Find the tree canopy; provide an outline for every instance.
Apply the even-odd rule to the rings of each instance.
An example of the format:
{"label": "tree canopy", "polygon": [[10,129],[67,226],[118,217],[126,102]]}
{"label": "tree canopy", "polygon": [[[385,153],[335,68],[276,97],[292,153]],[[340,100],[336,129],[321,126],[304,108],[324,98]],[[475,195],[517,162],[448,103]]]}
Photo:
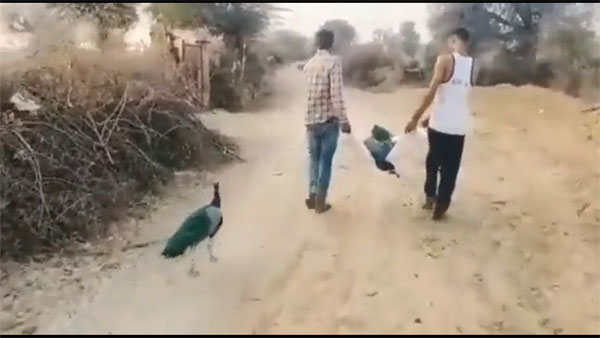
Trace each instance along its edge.
{"label": "tree canopy", "polygon": [[266,3],[155,3],[150,6],[150,11],[161,21],[171,27],[184,28],[191,28],[206,27],[214,35],[224,35],[226,43],[235,43],[240,47],[243,42],[258,37],[273,21],[278,19],[278,15],[283,9],[275,5]]}
{"label": "tree canopy", "polygon": [[420,35],[416,32],[415,27],[415,23],[411,21],[406,21],[401,24],[399,33],[400,37],[401,45],[404,52],[409,56],[414,58],[419,48],[420,42]]}
{"label": "tree canopy", "polygon": [[324,23],[321,27],[321,29],[326,29],[332,31],[334,34],[334,42],[333,49],[337,52],[341,52],[350,47],[354,42],[357,36],[356,29],[345,20],[329,20]]}
{"label": "tree canopy", "polygon": [[109,29],[128,29],[132,24],[138,20],[138,16],[134,3],[93,3],[83,2],[81,3],[48,3],[49,8],[53,8],[58,10],[61,17],[71,16],[75,18],[86,18],[97,24],[100,34],[100,40],[107,39]]}
{"label": "tree canopy", "polygon": [[539,48],[542,43],[542,39],[546,39],[546,43],[552,41],[556,43],[562,38],[561,45],[566,48],[571,45],[576,46],[578,55],[591,54],[583,51],[586,45],[593,46],[593,38],[594,34],[591,30],[592,15],[595,4],[554,3],[438,3],[429,5],[430,15],[428,25],[435,40],[439,42],[454,28],[461,27],[468,29],[471,34],[471,52],[476,56],[495,50],[497,55],[503,55],[507,62],[518,68],[514,73],[523,78],[531,79],[535,78]]}
{"label": "tree canopy", "polygon": [[269,35],[265,40],[265,44],[270,53],[274,54],[284,62],[292,62],[304,59],[308,57],[309,47],[307,38],[298,32],[291,30],[278,30]]}

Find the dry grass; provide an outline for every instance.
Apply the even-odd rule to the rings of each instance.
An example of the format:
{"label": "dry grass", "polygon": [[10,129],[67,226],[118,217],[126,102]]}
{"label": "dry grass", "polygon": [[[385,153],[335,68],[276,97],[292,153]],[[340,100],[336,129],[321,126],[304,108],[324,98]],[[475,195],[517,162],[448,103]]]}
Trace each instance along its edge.
{"label": "dry grass", "polygon": [[[221,138],[206,129],[194,116],[196,99],[183,80],[162,64],[167,64],[160,53],[150,52],[143,54],[64,51],[36,56],[12,67],[9,72],[3,69],[0,134],[2,163],[2,194],[1,255],[17,257],[36,252],[52,250],[71,240],[82,240],[102,233],[108,223],[123,216],[125,211],[158,185],[167,181],[174,170],[189,167],[206,166],[232,150]],[[9,100],[14,93],[20,93],[33,99],[42,108],[35,112],[19,111]]]}

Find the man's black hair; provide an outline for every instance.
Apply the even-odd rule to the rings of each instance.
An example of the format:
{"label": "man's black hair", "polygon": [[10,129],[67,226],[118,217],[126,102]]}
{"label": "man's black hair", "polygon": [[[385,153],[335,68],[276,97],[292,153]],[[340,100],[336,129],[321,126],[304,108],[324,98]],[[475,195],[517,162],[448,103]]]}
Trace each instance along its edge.
{"label": "man's black hair", "polygon": [[468,31],[464,28],[461,27],[454,30],[453,30],[449,36],[457,36],[462,42],[467,43],[469,42],[470,35]]}
{"label": "man's black hair", "polygon": [[327,50],[332,48],[334,40],[334,34],[332,31],[324,29],[320,29],[316,34],[316,44],[318,49],[323,49]]}

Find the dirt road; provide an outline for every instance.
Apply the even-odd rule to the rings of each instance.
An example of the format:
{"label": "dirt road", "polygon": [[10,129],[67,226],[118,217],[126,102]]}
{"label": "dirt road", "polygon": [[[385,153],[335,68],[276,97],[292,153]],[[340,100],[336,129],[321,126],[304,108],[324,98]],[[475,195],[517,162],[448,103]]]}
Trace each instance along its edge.
{"label": "dirt road", "polygon": [[[368,163],[350,138],[340,139],[330,196],[334,209],[320,217],[306,210],[302,201],[306,194],[306,148],[302,123],[303,92],[301,74],[293,68],[281,72],[273,107],[262,113],[204,115],[205,124],[235,138],[241,144],[246,163],[236,164],[210,177],[221,182],[225,223],[214,248],[219,262],[209,263],[205,245],[172,262],[159,259],[160,246],[147,247],[119,260],[121,268],[101,282],[81,281],[81,290],[69,291],[73,312],[54,311],[36,324],[39,333],[371,333],[600,333],[600,237],[598,147],[598,115],[579,113],[580,103],[563,95],[531,87],[499,87],[475,90],[473,106],[477,119],[474,133],[467,140],[462,184],[447,221],[434,224],[420,208],[422,181],[399,180],[381,173]],[[350,119],[360,136],[376,122],[399,132],[423,91],[404,89],[387,95],[347,90]],[[143,226],[136,242],[168,237],[187,214],[210,199],[210,186],[196,186],[191,178],[172,190]],[[94,283],[94,297],[80,297]],[[189,276],[193,260],[199,276]]]}

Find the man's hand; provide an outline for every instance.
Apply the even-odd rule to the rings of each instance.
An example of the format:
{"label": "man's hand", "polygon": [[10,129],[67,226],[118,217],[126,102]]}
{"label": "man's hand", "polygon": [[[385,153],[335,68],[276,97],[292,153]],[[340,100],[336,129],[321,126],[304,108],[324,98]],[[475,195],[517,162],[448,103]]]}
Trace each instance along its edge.
{"label": "man's hand", "polygon": [[350,126],[349,122],[345,122],[341,124],[341,129],[342,133],[349,134],[351,134],[351,124]]}
{"label": "man's hand", "polygon": [[407,124],[404,131],[407,134],[415,130],[417,126],[419,119],[418,117],[413,117]]}

